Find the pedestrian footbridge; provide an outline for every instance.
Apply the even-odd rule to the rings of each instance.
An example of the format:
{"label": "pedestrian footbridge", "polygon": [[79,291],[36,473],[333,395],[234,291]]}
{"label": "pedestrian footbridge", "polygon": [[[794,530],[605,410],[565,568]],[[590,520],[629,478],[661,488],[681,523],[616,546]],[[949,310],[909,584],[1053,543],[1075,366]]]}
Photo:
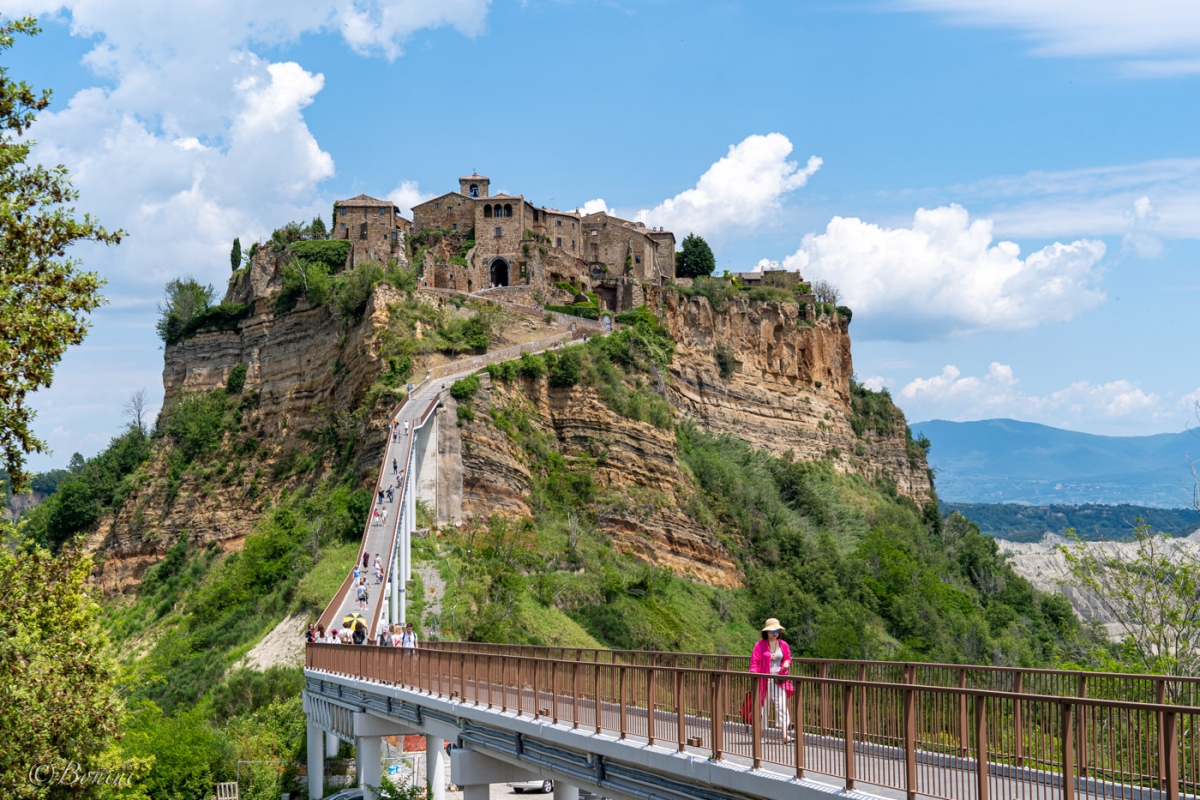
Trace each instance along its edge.
{"label": "pedestrian footbridge", "polygon": [[[836,794],[963,800],[1173,800],[1196,796],[1200,773],[1198,731],[1200,684],[1195,679],[965,666],[795,659],[788,678],[766,678],[748,673],[748,659],[740,657],[432,642],[414,651],[367,646],[309,645],[306,654],[304,705],[309,725],[309,786],[320,797],[322,736],[356,742],[362,785],[379,785],[379,736],[425,734],[430,800],[443,798],[444,741],[457,743],[450,756],[453,780],[469,800],[486,799],[488,784],[537,778],[555,780],[556,797],[576,797],[579,788],[622,800],[808,798]],[[782,692],[782,719],[768,698]]]}
{"label": "pedestrian footbridge", "polygon": [[[580,787],[619,800],[815,799],[832,794],[956,800],[1177,800],[1195,797],[1200,779],[1200,679],[964,666],[794,659],[792,675],[778,679],[750,675],[745,657],[486,645],[470,643],[423,643],[418,650],[310,643],[306,651],[304,707],[307,716],[309,797],[321,797],[325,753],[335,753],[339,739],[356,743],[360,785],[380,786],[380,737],[405,734],[426,736],[429,800],[444,800],[445,741],[457,743],[450,756],[453,781],[465,789],[465,800],[485,800],[490,784],[538,778],[555,781],[555,797],[576,798]],[[377,484],[383,521],[367,523],[358,559],[380,557],[384,578],[368,575],[372,593],[362,620],[373,637],[380,622],[403,623],[418,499],[425,499],[440,521],[455,476],[442,475],[437,410],[451,381],[491,364],[601,331],[582,321],[557,336],[443,366],[414,387],[394,412]],[[361,612],[349,575],[320,619],[326,628],[342,627],[347,616]]]}

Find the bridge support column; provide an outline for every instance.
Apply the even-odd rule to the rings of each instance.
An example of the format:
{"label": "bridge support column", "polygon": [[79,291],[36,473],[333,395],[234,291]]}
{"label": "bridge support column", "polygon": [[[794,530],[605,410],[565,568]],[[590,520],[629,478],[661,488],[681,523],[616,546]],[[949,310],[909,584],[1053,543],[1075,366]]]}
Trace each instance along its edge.
{"label": "bridge support column", "polygon": [[554,800],[579,800],[579,787],[563,783],[559,781],[554,782],[553,796]]}
{"label": "bridge support column", "polygon": [[446,765],[445,742],[442,738],[431,735],[426,735],[427,800],[445,800],[445,769]]}
{"label": "bridge support column", "polygon": [[340,740],[332,734],[326,732],[325,737],[325,757],[328,759],[332,759],[336,758],[340,747]]}
{"label": "bridge support column", "polygon": [[323,738],[325,733],[309,719],[306,727],[307,739],[307,757],[308,797],[312,800],[320,800],[324,793],[324,765],[325,751]]}
{"label": "bridge support column", "polygon": [[381,736],[362,736],[355,739],[356,770],[359,787],[364,790],[364,799],[369,800],[378,800],[377,795],[367,787],[381,785]]}
{"label": "bridge support column", "polygon": [[477,784],[463,787],[463,800],[490,800],[490,784]]}

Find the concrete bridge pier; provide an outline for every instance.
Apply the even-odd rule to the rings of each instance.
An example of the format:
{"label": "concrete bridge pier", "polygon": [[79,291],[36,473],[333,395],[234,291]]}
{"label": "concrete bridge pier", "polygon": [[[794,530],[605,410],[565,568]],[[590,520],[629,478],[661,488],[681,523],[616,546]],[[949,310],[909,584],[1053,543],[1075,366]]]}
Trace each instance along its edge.
{"label": "concrete bridge pier", "polygon": [[439,737],[426,734],[426,764],[427,800],[444,800],[445,794],[445,740]]}
{"label": "concrete bridge pier", "polygon": [[553,796],[554,800],[579,800],[579,788],[575,786],[558,781],[554,781],[554,785]]}
{"label": "concrete bridge pier", "polygon": [[[464,800],[487,800],[490,796],[490,784],[503,783],[541,779],[541,775],[499,760],[479,752],[470,750],[454,749],[451,754],[451,778],[454,783],[463,788]],[[431,791],[430,800],[442,800],[445,794],[434,797]],[[575,794],[568,797],[578,800],[578,789]],[[555,798],[559,796],[556,782]]]}
{"label": "concrete bridge pier", "polygon": [[364,799],[377,800],[376,794],[368,787],[381,785],[382,774],[381,767],[381,736],[363,736],[355,738],[355,758],[357,783],[364,793]]}
{"label": "concrete bridge pier", "polygon": [[323,797],[325,745],[323,738],[323,731],[316,725],[310,715],[307,720],[306,732],[307,736],[307,757],[308,797],[312,800],[319,800]]}
{"label": "concrete bridge pier", "polygon": [[336,758],[340,747],[340,741],[334,734],[325,733],[325,759],[332,759]]}

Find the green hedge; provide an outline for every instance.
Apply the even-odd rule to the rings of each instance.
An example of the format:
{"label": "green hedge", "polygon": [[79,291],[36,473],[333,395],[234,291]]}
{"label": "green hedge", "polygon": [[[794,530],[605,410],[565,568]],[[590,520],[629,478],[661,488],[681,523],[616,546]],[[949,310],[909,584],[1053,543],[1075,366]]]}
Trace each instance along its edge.
{"label": "green hedge", "polygon": [[192,337],[204,330],[219,330],[235,331],[241,321],[249,317],[253,310],[251,305],[232,302],[225,302],[207,309],[201,312],[184,326],[176,342]]}
{"label": "green hedge", "polygon": [[598,305],[581,303],[567,306],[553,305],[548,304],[544,306],[544,310],[558,312],[593,320],[599,320],[600,312]]}
{"label": "green hedge", "polygon": [[351,242],[347,240],[309,240],[293,242],[289,247],[290,253],[295,257],[324,264],[331,274],[342,270],[346,263],[351,247]]}

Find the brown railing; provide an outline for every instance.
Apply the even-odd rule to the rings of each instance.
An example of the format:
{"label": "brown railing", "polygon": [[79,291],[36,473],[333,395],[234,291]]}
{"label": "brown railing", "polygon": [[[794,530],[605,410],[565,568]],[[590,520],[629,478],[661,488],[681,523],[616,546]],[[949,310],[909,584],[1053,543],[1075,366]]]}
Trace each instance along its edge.
{"label": "brown railing", "polygon": [[[706,753],[715,760],[731,757],[786,767],[799,777],[811,772],[842,778],[849,789],[859,782],[947,800],[1118,798],[1122,800],[1174,800],[1197,793],[1200,782],[1200,739],[1197,707],[1069,695],[1054,695],[917,682],[921,668],[940,665],[900,664],[900,680],[871,679],[870,662],[825,662],[824,674],[771,677],[705,664],[669,663],[675,654],[641,654],[648,661],[584,659],[578,650],[575,659],[495,652],[487,645],[438,643],[413,651],[362,646],[308,645],[305,664],[310,669],[402,686],[431,695],[597,732]],[[859,678],[836,677],[843,664],[858,663]]]}
{"label": "brown railing", "polygon": [[[886,683],[904,683],[906,674],[913,673],[912,683],[923,686],[935,686],[1031,694],[1200,706],[1200,678],[1175,676],[1071,671],[1065,670],[910,662],[891,662],[796,658],[792,662],[791,675]],[[749,656],[518,645],[471,643],[468,647],[491,654],[605,663],[632,666],[674,666],[705,670],[749,671]],[[455,642],[429,642],[422,646],[431,649],[459,649],[465,645]]]}

